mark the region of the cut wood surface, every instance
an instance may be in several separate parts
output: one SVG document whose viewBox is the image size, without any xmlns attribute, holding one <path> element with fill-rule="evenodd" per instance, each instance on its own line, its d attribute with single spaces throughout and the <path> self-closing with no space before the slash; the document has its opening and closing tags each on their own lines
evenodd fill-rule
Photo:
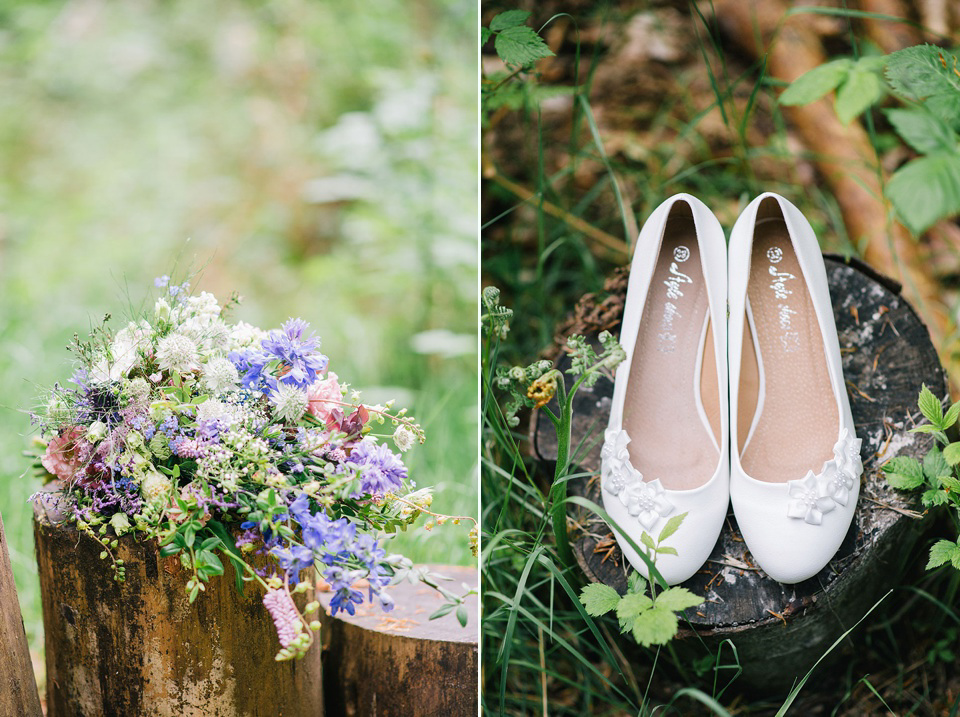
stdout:
<svg viewBox="0 0 960 717">
<path fill-rule="evenodd" d="M 945 394 L 945 377 L 925 326 L 899 292 L 899 286 L 875 274 L 865 265 L 828 258 L 826 263 L 852 412 L 862 446 L 864 477 L 854 523 L 835 558 L 816 577 L 793 586 L 776 583 L 756 567 L 740 535 L 732 513 L 705 567 L 684 585 L 706 600 L 685 614 L 691 627 L 714 648 L 729 637 L 737 647 L 745 684 L 781 690 L 803 675 L 845 629 L 851 627 L 887 590 L 896 585 L 908 553 L 926 524 L 914 519 L 916 506 L 885 483 L 878 466 L 895 455 L 922 457 L 930 446 L 930 437 L 907 432 L 920 418 L 915 401 L 924 382 L 937 394 Z M 593 388 L 581 388 L 575 399 L 572 446 L 584 445 L 575 463 L 590 476 L 570 482 L 570 492 L 602 504 L 598 474 L 602 433 L 608 421 L 613 382 L 602 378 Z M 577 507 L 568 512 L 573 552 L 587 577 L 625 591 L 628 570 L 609 527 L 594 514 Z M 586 296 L 563 333 L 583 333 L 594 338 L 604 328 L 618 334 L 627 274 L 620 271 L 608 282 L 609 296 Z M 556 457 L 556 439 L 548 420 L 535 414 L 532 423 L 532 444 L 536 458 L 548 463 Z M 568 360 L 564 356 L 559 363 L 565 370 Z"/>
<path fill-rule="evenodd" d="M 0 655 L 3 659 L 0 669 L 0 716 L 39 717 L 42 713 L 19 604 L 2 521 L 0 515 Z"/>
<path fill-rule="evenodd" d="M 50 521 L 58 517 L 55 505 L 38 501 L 35 510 L 35 536 L 44 619 L 47 675 L 47 708 L 49 717 L 315 717 L 323 714 L 321 651 L 316 643 L 301 661 L 277 662 L 273 659 L 280 647 L 274 625 L 262 602 L 263 590 L 247 583 L 244 597 L 237 592 L 232 565 L 224 559 L 226 574 L 212 580 L 191 606 L 184 589 L 187 577 L 178 557 L 160 557 L 155 542 L 136 542 L 129 536 L 121 537 L 117 555 L 125 561 L 126 582 L 115 583 L 109 563 L 98 558 L 102 546 L 70 525 Z"/>
<path fill-rule="evenodd" d="M 324 648 L 324 689 L 328 714 L 352 717 L 406 717 L 414 714 L 420 717 L 473 717 L 477 712 L 479 610 L 476 596 L 470 596 L 466 603 L 469 619 L 466 627 L 462 627 L 453 612 L 435 620 L 428 619 L 443 603 L 442 597 L 433 589 L 420 583 L 402 583 L 389 588 L 397 606 L 387 614 L 375 605 L 363 604 L 353 617 L 341 611 L 333 618 L 328 612 L 321 617 Z M 457 594 L 463 594 L 462 584 L 472 587 L 479 585 L 476 568 L 430 565 L 431 571 L 453 579 L 445 587 Z M 326 611 L 333 594 L 320 592 L 317 596 Z"/>
</svg>

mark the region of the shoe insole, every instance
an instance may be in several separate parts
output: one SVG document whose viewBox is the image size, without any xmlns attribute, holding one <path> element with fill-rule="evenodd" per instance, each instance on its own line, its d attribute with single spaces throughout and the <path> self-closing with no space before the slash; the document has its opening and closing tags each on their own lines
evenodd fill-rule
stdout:
<svg viewBox="0 0 960 717">
<path fill-rule="evenodd" d="M 738 438 L 741 464 L 748 475 L 758 480 L 777 483 L 803 478 L 809 469 L 817 473 L 830 457 L 839 432 L 838 412 L 827 369 L 823 339 L 810 295 L 784 221 L 781 216 L 758 220 L 753 243 L 747 297 L 754 328 L 745 332 L 738 402 Z"/>
<path fill-rule="evenodd" d="M 627 384 L 623 412 L 623 427 L 631 438 L 629 449 L 632 464 L 649 480 L 659 479 L 665 489 L 682 490 L 700 487 L 712 477 L 719 462 L 720 406 L 712 333 L 708 324 L 708 301 L 694 222 L 689 212 L 677 205 L 667 222 L 658 260 L 644 305 Z M 704 364 L 700 368 L 698 358 L 702 355 Z"/>
</svg>

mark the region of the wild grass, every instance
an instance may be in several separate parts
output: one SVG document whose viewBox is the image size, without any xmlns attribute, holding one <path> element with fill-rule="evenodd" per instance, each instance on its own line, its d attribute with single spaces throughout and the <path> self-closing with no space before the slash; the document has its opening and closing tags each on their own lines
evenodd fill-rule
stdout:
<svg viewBox="0 0 960 717">
<path fill-rule="evenodd" d="M 43 636 L 28 497 L 39 485 L 23 477 L 28 462 L 20 455 L 30 436 L 29 408 L 44 399 L 42 388 L 70 377 L 66 342 L 110 311 L 115 327 L 123 320 L 128 295 L 136 306 L 153 291 L 153 278 L 179 266 L 201 271 L 194 286 L 225 300 L 234 289 L 245 296 L 236 316 L 264 327 L 277 326 L 289 316 L 302 316 L 321 337 L 332 368 L 374 403 L 396 396 L 425 427 L 429 441 L 407 454 L 411 476 L 421 486 L 436 486 L 434 510 L 476 516 L 477 484 L 476 252 L 475 7 L 459 0 L 385 1 L 368 13 L 345 1 L 107 3 L 96 0 L 74 3 L 13 3 L 0 9 L 4 29 L 0 50 L 0 356 L 0 505 L 31 650 L 39 659 Z M 428 533 L 421 528 L 399 537 L 391 548 L 421 562 L 473 564 L 464 527 L 449 526 Z"/>
<path fill-rule="evenodd" d="M 644 3 L 640 8 L 608 1 L 563 18 L 553 3 L 535 10 L 530 24 L 546 36 L 560 21 L 574 24 L 564 44 L 551 46 L 567 62 L 583 66 L 555 81 L 529 71 L 509 81 L 527 84 L 508 111 L 488 96 L 483 117 L 484 170 L 481 247 L 484 285 L 496 285 L 515 314 L 508 336 L 483 347 L 481 492 L 483 535 L 482 691 L 484 714 L 600 715 L 727 714 L 958 714 L 960 691 L 952 675 L 957 665 L 957 576 L 947 571 L 924 573 L 921 549 L 900 556 L 906 580 L 833 644 L 847 656 L 832 670 L 815 669 L 810 680 L 799 674 L 794 690 L 766 695 L 743 689 L 735 643 L 727 641 L 715 652 L 693 638 L 655 650 L 639 648 L 619 632 L 615 619 L 589 617 L 576 598 L 586 579 L 578 565 L 565 565 L 552 539 L 550 471 L 532 460 L 525 419 L 513 430 L 506 423 L 492 379 L 497 366 L 526 365 L 549 349 L 557 326 L 583 294 L 599 291 L 612 270 L 624 264 L 638 224 L 666 197 L 684 190 L 712 206 L 727 229 L 745 204 L 760 191 L 776 191 L 794 200 L 811 220 L 826 251 L 857 255 L 846 233 L 837 204 L 812 173 L 811 156 L 797 150 L 775 100 L 777 83 L 768 76 L 763 62 L 751 62 L 731 48 L 701 4 L 684 5 L 692 51 L 701 60 L 672 67 L 673 87 L 655 100 L 649 113 L 632 116 L 631 129 L 598 129 L 595 117 L 625 110 L 593 89 L 603 55 L 618 46 L 618 35 L 635 13 L 657 12 L 661 3 Z M 856 50 L 863 47 L 857 13 L 830 9 L 850 23 L 845 41 Z M 875 147 L 889 149 L 889 131 L 877 122 L 868 128 Z M 482 22 L 515 4 L 486 2 Z M 503 81 L 488 57 L 488 89 Z M 641 149 L 624 153 L 628 134 Z M 570 104 L 542 100 L 572 94 Z M 615 153 L 603 148 L 613 140 L 622 150 Z M 575 40 L 590 30 L 590 46 Z M 650 98 L 635 96 L 638 107 Z"/>
</svg>

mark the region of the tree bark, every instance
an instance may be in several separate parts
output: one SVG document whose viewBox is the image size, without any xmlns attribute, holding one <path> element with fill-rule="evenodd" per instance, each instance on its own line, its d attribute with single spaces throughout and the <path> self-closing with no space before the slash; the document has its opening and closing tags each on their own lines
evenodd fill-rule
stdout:
<svg viewBox="0 0 960 717">
<path fill-rule="evenodd" d="M 332 715 L 392 717 L 434 717 L 473 717 L 478 711 L 478 600 L 472 595 L 466 602 L 469 620 L 466 627 L 461 627 L 453 612 L 432 621 L 427 618 L 443 603 L 437 592 L 421 584 L 402 583 L 389 588 L 397 606 L 388 614 L 375 607 L 360 609 L 354 617 L 341 612 L 334 618 L 327 614 L 321 616 L 324 645 L 324 688 L 327 712 Z M 477 586 L 478 576 L 475 568 L 430 566 L 430 570 L 452 578 L 450 590 L 457 593 L 461 584 Z M 331 595 L 321 592 L 318 598 L 327 610 Z"/>
<path fill-rule="evenodd" d="M 39 717 L 42 713 L 19 604 L 2 521 L 0 515 L 0 654 L 3 658 L 3 663 L 0 667 L 0 715 L 14 715 L 26 717 Z"/>
<path fill-rule="evenodd" d="M 889 488 L 878 467 L 896 454 L 922 458 L 932 443 L 929 436 L 908 432 L 921 419 L 915 403 L 922 383 L 941 396 L 946 392 L 945 377 L 925 326 L 899 292 L 899 286 L 855 261 L 850 264 L 828 257 L 826 264 L 851 407 L 858 434 L 862 439 L 863 481 L 854 521 L 837 555 L 817 576 L 792 587 L 775 582 L 756 567 L 731 514 L 705 566 L 684 586 L 706 599 L 703 605 L 687 610 L 688 637 L 695 631 L 715 651 L 726 638 L 734 642 L 744 671 L 738 683 L 773 690 L 789 688 L 824 652 L 898 581 L 907 562 L 903 559 L 930 523 L 911 519 L 918 516 L 909 496 Z M 581 388 L 575 400 L 572 445 L 587 446 L 577 463 L 587 477 L 569 482 L 569 491 L 602 505 L 599 481 L 601 434 L 608 421 L 613 382 L 602 378 L 593 388 Z M 608 526 L 594 514 L 575 506 L 568 513 L 573 553 L 587 577 L 625 592 L 629 570 Z M 603 328 L 618 333 L 627 276 L 620 271 L 609 280 L 609 297 L 585 297 L 565 331 L 595 337 Z M 531 426 L 534 455 L 548 464 L 556 457 L 556 441 L 548 419 L 535 414 Z M 568 367 L 567 357 L 560 358 L 560 369 Z"/>
<path fill-rule="evenodd" d="M 48 717 L 238 717 L 315 716 L 323 714 L 320 646 L 316 643 L 301 661 L 277 662 L 273 659 L 280 646 L 271 618 L 262 603 L 263 590 L 245 583 L 245 597 L 237 592 L 232 565 L 224 559 L 226 574 L 212 580 L 191 606 L 184 589 L 187 576 L 177 557 L 160 557 L 155 542 L 136 542 L 129 536 L 121 537 L 117 555 L 125 561 L 126 582 L 115 583 L 109 563 L 98 558 L 102 546 L 70 525 L 50 522 L 51 510 L 38 501 L 35 511 L 35 538 L 46 636 L 47 700 Z"/>
</svg>

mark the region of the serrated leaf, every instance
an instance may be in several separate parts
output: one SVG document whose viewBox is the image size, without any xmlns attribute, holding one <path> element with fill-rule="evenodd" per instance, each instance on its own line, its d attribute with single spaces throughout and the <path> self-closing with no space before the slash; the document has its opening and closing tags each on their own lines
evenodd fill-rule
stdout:
<svg viewBox="0 0 960 717">
<path fill-rule="evenodd" d="M 942 424 L 943 429 L 947 429 L 954 425 L 960 417 L 960 401 L 952 405 L 945 415 Z"/>
<path fill-rule="evenodd" d="M 671 587 L 659 594 L 655 601 L 656 608 L 665 608 L 676 612 L 680 612 L 689 608 L 697 606 L 703 603 L 704 599 L 691 592 L 690 590 L 680 587 Z"/>
<path fill-rule="evenodd" d="M 881 467 L 885 473 L 888 483 L 895 488 L 902 490 L 910 490 L 918 487 L 923 484 L 924 480 L 923 470 L 920 463 L 916 459 L 905 456 L 897 456 L 886 463 Z"/>
<path fill-rule="evenodd" d="M 949 467 L 940 450 L 935 445 L 926 455 L 923 462 L 923 472 L 929 482 L 933 485 L 937 485 L 937 480 L 940 476 L 949 475 L 950 471 Z"/>
<path fill-rule="evenodd" d="M 911 161 L 896 171 L 886 186 L 886 193 L 904 224 L 915 234 L 920 234 L 938 220 L 960 213 L 960 154 L 937 152 Z"/>
<path fill-rule="evenodd" d="M 927 570 L 940 566 L 952 560 L 954 555 L 960 551 L 956 543 L 948 540 L 940 540 L 931 547 L 928 562 L 926 566 Z"/>
<path fill-rule="evenodd" d="M 819 66 L 809 71 L 795 80 L 790 85 L 779 97 L 779 103 L 788 106 L 809 104 L 835 89 L 843 82 L 853 65 L 849 59 L 840 59 Z"/>
<path fill-rule="evenodd" d="M 582 590 L 579 599 L 588 615 L 593 617 L 597 617 L 605 614 L 616 608 L 621 599 L 616 590 L 609 586 L 599 583 L 592 583 L 585 586 Z"/>
<path fill-rule="evenodd" d="M 918 397 L 918 406 L 923 416 L 933 424 L 940 428 L 943 417 L 943 413 L 941 401 L 935 396 L 924 383 Z"/>
<path fill-rule="evenodd" d="M 661 555 L 679 555 L 678 551 L 674 548 L 670 546 L 662 546 L 657 549 L 657 553 Z"/>
<path fill-rule="evenodd" d="M 490 29 L 486 27 L 482 27 L 480 33 L 481 31 L 480 40 L 480 45 L 481 47 L 486 44 L 486 43 L 490 38 L 493 34 Z"/>
<path fill-rule="evenodd" d="M 529 11 L 515 9 L 499 13 L 492 19 L 489 27 L 491 31 L 496 32 L 512 27 L 523 25 L 531 14 Z"/>
<path fill-rule="evenodd" d="M 954 131 L 942 120 L 931 113 L 917 109 L 889 109 L 884 112 L 894 129 L 906 143 L 918 152 L 925 154 L 941 151 L 952 151 L 956 149 L 957 143 L 957 137 Z"/>
<path fill-rule="evenodd" d="M 688 514 L 688 512 L 684 512 L 669 519 L 660 533 L 658 537 L 658 543 L 662 543 L 668 538 L 672 536 L 679 528 Z"/>
<path fill-rule="evenodd" d="M 960 463 L 960 442 L 954 442 L 946 446 L 943 451 L 943 457 L 949 466 L 955 466 Z"/>
<path fill-rule="evenodd" d="M 834 107 L 837 116 L 844 124 L 848 124 L 863 112 L 871 105 L 883 97 L 884 91 L 883 85 L 879 77 L 876 73 L 855 68 L 848 73 L 846 79 L 837 91 Z"/>
<path fill-rule="evenodd" d="M 642 593 L 629 593 L 619 599 L 616 609 L 617 617 L 622 621 L 631 620 L 652 607 L 653 603 L 650 597 Z"/>
<path fill-rule="evenodd" d="M 948 491 L 956 494 L 960 494 L 960 480 L 950 475 L 940 475 L 938 481 L 940 487 Z"/>
<path fill-rule="evenodd" d="M 950 93 L 952 94 L 939 95 L 929 98 L 923 103 L 928 110 L 956 131 L 960 131 L 960 93 Z"/>
<path fill-rule="evenodd" d="M 954 54 L 932 45 L 919 45 L 895 52 L 887 57 L 885 76 L 893 91 L 906 99 L 918 101 L 936 95 L 947 95 L 960 92 L 960 78 L 953 72 L 956 67 Z"/>
<path fill-rule="evenodd" d="M 524 26 L 508 27 L 497 34 L 495 40 L 495 49 L 506 65 L 523 66 L 531 64 L 540 58 L 552 56 L 554 54 L 538 34 L 531 28 Z"/>
<path fill-rule="evenodd" d="M 645 531 L 641 533 L 641 543 L 645 546 L 651 549 L 655 549 L 655 544 L 652 537 Z"/>
<path fill-rule="evenodd" d="M 667 609 L 659 607 L 655 607 L 637 616 L 632 626 L 632 634 L 637 643 L 646 647 L 653 645 L 664 645 L 676 635 L 678 627 L 678 620 L 675 613 Z"/>
<path fill-rule="evenodd" d="M 931 489 L 924 492 L 921 497 L 921 502 L 924 507 L 930 507 L 942 505 L 948 502 L 948 497 L 942 490 L 936 489 Z"/>
<path fill-rule="evenodd" d="M 628 578 L 628 590 L 633 593 L 642 592 L 646 589 L 647 581 L 642 575 L 635 571 L 630 574 Z"/>
</svg>

